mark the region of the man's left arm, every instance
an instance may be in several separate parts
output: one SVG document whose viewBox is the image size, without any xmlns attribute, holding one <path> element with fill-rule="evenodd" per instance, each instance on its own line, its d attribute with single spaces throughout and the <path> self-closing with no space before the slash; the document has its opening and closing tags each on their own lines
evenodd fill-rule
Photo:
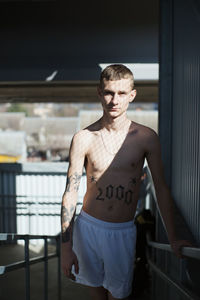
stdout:
<svg viewBox="0 0 200 300">
<path fill-rule="evenodd" d="M 146 158 L 150 169 L 154 184 L 156 193 L 157 201 L 163 220 L 165 224 L 168 236 L 169 241 L 174 252 L 178 257 L 182 257 L 181 254 L 181 248 L 184 246 L 192 246 L 189 242 L 185 240 L 179 240 L 176 235 L 174 219 L 174 202 L 169 189 L 165 181 L 164 174 L 163 166 L 161 156 L 161 149 L 159 139 L 156 133 L 150 130 L 150 131 L 146 140 Z"/>
</svg>

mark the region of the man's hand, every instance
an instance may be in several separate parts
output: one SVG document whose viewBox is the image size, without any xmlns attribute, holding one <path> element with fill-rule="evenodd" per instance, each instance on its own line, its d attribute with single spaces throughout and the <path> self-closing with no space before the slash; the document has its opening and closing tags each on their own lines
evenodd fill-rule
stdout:
<svg viewBox="0 0 200 300">
<path fill-rule="evenodd" d="M 79 272 L 78 260 L 76 255 L 72 249 L 68 250 L 70 249 L 63 248 L 65 249 L 62 249 L 61 259 L 61 263 L 62 269 L 65 275 L 66 276 L 70 279 L 71 279 L 75 281 L 76 280 L 75 276 L 71 272 L 73 264 L 75 267 L 75 273 L 78 274 Z"/>
<path fill-rule="evenodd" d="M 185 240 L 175 240 L 171 242 L 171 247 L 173 251 L 178 258 L 184 258 L 184 257 L 181 253 L 181 249 L 184 247 L 193 247 L 193 246 L 189 241 Z"/>
</svg>

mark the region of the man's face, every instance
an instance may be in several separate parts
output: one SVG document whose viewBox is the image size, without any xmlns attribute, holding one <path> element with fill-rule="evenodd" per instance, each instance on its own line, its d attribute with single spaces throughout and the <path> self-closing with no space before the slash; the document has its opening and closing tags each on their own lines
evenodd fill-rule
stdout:
<svg viewBox="0 0 200 300">
<path fill-rule="evenodd" d="M 115 118 L 123 114 L 127 109 L 130 102 L 132 102 L 136 95 L 136 90 L 133 90 L 132 88 L 130 79 L 119 79 L 121 80 L 112 81 L 108 81 L 104 80 L 104 83 L 102 87 L 98 90 L 99 94 L 102 104 L 104 112 L 108 115 L 113 118 Z"/>
</svg>

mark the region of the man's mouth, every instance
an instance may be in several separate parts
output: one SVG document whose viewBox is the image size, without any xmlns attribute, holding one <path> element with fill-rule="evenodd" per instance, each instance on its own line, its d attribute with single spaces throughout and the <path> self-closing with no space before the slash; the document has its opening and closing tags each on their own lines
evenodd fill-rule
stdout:
<svg viewBox="0 0 200 300">
<path fill-rule="evenodd" d="M 109 107 L 109 110 L 112 111 L 117 111 L 119 109 L 114 107 Z"/>
</svg>

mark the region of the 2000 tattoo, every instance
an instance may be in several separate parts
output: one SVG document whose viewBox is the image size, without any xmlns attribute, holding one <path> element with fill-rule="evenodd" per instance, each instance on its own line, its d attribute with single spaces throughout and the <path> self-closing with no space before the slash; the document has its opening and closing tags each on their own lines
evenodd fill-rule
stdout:
<svg viewBox="0 0 200 300">
<path fill-rule="evenodd" d="M 107 197 L 107 199 L 111 199 L 114 198 L 120 200 L 124 200 L 127 205 L 131 204 L 131 203 L 133 200 L 133 191 L 131 190 L 125 190 L 125 188 L 124 187 L 120 185 L 116 187 L 111 185 L 108 185 L 105 189 L 105 191 L 103 191 L 103 189 L 99 187 L 98 188 L 98 192 L 99 192 L 96 198 L 96 200 L 99 200 L 104 201 Z"/>
</svg>

